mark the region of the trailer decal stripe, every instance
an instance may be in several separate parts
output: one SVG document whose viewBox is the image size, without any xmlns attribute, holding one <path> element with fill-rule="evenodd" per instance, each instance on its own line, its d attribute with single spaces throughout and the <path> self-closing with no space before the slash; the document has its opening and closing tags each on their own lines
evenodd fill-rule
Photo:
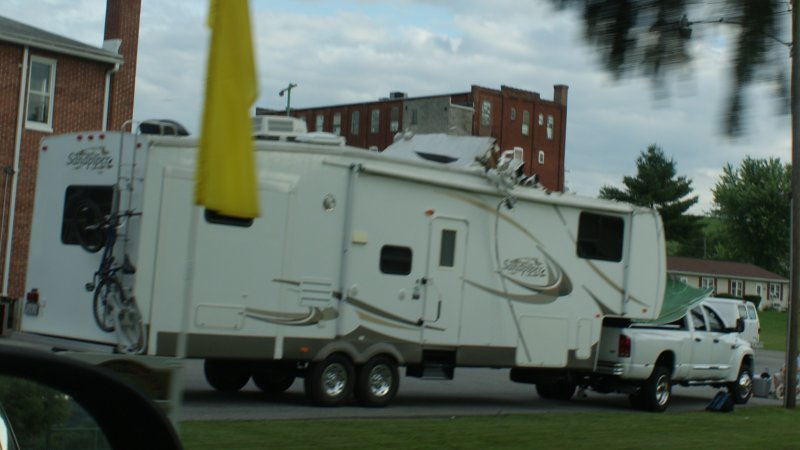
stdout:
<svg viewBox="0 0 800 450">
<path fill-rule="evenodd" d="M 332 320 L 338 317 L 338 311 L 331 307 L 323 309 L 317 307 L 311 308 L 305 313 L 286 313 L 255 309 L 256 308 L 245 308 L 245 316 L 257 320 L 281 325 L 296 326 L 305 326 L 318 324 L 319 322 Z"/>
<path fill-rule="evenodd" d="M 377 323 L 399 327 L 400 324 L 412 327 L 410 328 L 417 328 L 421 325 L 421 321 L 413 321 L 377 308 L 363 301 L 353 297 L 347 297 L 347 302 L 359 309 L 359 315 L 362 319 L 371 321 Z M 365 312 L 394 323 L 385 322 L 373 317 L 362 315 L 362 312 Z"/>
</svg>

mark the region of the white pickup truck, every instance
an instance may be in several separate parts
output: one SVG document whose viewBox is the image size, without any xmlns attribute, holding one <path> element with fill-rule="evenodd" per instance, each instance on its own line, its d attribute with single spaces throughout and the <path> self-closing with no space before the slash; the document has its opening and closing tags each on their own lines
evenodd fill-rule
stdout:
<svg viewBox="0 0 800 450">
<path fill-rule="evenodd" d="M 512 373 L 512 380 L 535 383 L 540 397 L 552 399 L 569 400 L 577 387 L 588 388 L 601 393 L 621 392 L 629 394 L 632 406 L 648 411 L 663 412 L 670 402 L 672 384 L 677 383 L 683 385 L 708 385 L 727 388 L 737 404 L 745 404 L 752 396 L 752 380 L 754 353 L 750 344 L 739 337 L 736 328 L 726 328 L 719 314 L 709 305 L 702 304 L 693 308 L 687 315 L 672 323 L 661 325 L 632 324 L 625 320 L 605 321 L 597 364 L 594 372 L 544 373 L 526 377 Z M 740 321 L 737 328 L 744 326 Z"/>
</svg>

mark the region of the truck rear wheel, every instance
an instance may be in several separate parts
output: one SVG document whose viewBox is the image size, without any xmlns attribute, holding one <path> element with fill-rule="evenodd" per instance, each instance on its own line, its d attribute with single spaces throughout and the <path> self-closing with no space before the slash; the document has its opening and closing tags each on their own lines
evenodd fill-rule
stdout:
<svg viewBox="0 0 800 450">
<path fill-rule="evenodd" d="M 224 392 L 236 392 L 246 385 L 249 380 L 251 375 L 249 371 L 230 362 L 224 361 L 206 359 L 204 363 L 204 372 L 206 380 L 214 389 Z"/>
<path fill-rule="evenodd" d="M 575 383 L 570 382 L 566 379 L 559 379 L 554 381 L 540 382 L 536 383 L 536 388 L 538 395 L 542 398 L 555 400 L 568 401 L 573 397 L 576 387 Z"/>
<path fill-rule="evenodd" d="M 651 375 L 642 385 L 641 392 L 631 397 L 632 404 L 637 405 L 641 405 L 642 409 L 652 412 L 662 412 L 666 410 L 671 397 L 671 381 L 670 370 L 662 366 L 656 366 Z"/>
<path fill-rule="evenodd" d="M 266 393 L 279 393 L 284 392 L 291 387 L 295 380 L 295 374 L 286 370 L 276 369 L 261 369 L 254 372 L 252 376 L 254 382 L 259 389 Z"/>
<path fill-rule="evenodd" d="M 304 382 L 305 392 L 310 401 L 319 406 L 339 406 L 345 403 L 353 392 L 354 380 L 354 369 L 350 359 L 341 354 L 332 354 L 323 360 L 310 363 L 306 373 Z"/>
<path fill-rule="evenodd" d="M 365 364 L 359 367 L 356 382 L 356 386 L 355 395 L 361 405 L 372 407 L 381 407 L 386 406 L 397 393 L 399 385 L 399 379 L 397 365 L 394 360 L 386 356 L 380 355 L 372 358 Z"/>
<path fill-rule="evenodd" d="M 728 390 L 736 404 L 746 404 L 752 396 L 753 390 L 752 376 L 746 364 L 744 362 L 741 367 L 736 381 L 728 384 Z"/>
</svg>

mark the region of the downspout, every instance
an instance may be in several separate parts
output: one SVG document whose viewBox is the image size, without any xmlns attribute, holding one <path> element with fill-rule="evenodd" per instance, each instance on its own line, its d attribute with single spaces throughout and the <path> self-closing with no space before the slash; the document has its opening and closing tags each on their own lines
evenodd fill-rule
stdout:
<svg viewBox="0 0 800 450">
<path fill-rule="evenodd" d="M 25 116 L 25 96 L 27 83 L 29 52 L 29 47 L 25 46 L 23 52 L 22 69 L 19 98 L 16 136 L 15 137 L 14 157 L 12 169 L 12 183 L 11 201 L 9 215 L 9 225 L 4 260 L 2 287 L 2 291 L 0 297 L 8 297 L 8 286 L 9 282 L 13 240 L 17 195 L 19 166 L 22 144 L 22 138 Z"/>
<path fill-rule="evenodd" d="M 108 127 L 109 105 L 111 89 L 111 79 L 113 74 L 117 73 L 120 69 L 120 63 L 115 63 L 113 68 L 109 69 L 106 73 L 105 84 L 102 125 L 102 131 L 107 131 Z"/>
</svg>

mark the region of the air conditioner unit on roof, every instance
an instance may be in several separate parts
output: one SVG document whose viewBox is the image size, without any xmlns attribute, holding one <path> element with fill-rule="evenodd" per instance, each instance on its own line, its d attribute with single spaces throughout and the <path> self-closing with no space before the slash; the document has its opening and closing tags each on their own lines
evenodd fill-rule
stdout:
<svg viewBox="0 0 800 450">
<path fill-rule="evenodd" d="M 257 116 L 252 118 L 253 134 L 256 139 L 279 140 L 293 140 L 298 136 L 307 132 L 306 122 L 304 120 L 288 116 Z"/>
</svg>

